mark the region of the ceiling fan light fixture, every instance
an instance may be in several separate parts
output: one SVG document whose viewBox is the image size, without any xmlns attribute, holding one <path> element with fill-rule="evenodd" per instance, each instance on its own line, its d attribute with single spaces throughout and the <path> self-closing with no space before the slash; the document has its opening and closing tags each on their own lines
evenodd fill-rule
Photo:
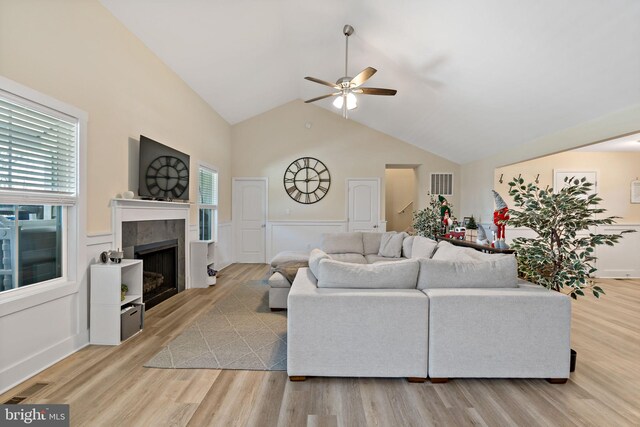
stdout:
<svg viewBox="0 0 640 427">
<path fill-rule="evenodd" d="M 350 93 L 336 97 L 332 104 L 337 109 L 342 109 L 344 105 L 346 97 L 346 104 L 347 110 L 352 110 L 357 108 L 357 98 L 354 93 Z"/>
<path fill-rule="evenodd" d="M 310 103 L 331 97 L 335 97 L 332 103 L 335 108 L 342 110 L 344 119 L 348 118 L 347 111 L 358 108 L 358 102 L 356 94 L 369 95 L 380 95 L 393 96 L 398 92 L 394 89 L 360 87 L 378 71 L 372 67 L 367 67 L 359 73 L 353 78 L 348 76 L 348 39 L 355 31 L 353 27 L 349 25 L 345 25 L 342 32 L 345 36 L 345 75 L 337 80 L 335 84 L 323 80 L 308 76 L 305 79 L 322 85 L 331 87 L 338 90 L 334 93 L 316 97 L 305 101 L 305 103 Z"/>
<path fill-rule="evenodd" d="M 336 97 L 332 104 L 337 109 L 342 109 L 344 102 L 343 95 L 341 95 Z"/>
<path fill-rule="evenodd" d="M 352 92 L 348 93 L 346 97 L 347 109 L 350 110 L 357 108 L 357 99 L 356 97 Z"/>
</svg>

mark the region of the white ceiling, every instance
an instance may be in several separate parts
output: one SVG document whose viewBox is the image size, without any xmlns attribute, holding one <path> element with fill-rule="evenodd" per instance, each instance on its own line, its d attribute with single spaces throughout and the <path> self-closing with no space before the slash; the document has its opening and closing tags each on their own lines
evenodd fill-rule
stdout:
<svg viewBox="0 0 640 427">
<path fill-rule="evenodd" d="M 572 151 L 585 152 L 640 152 L 640 132 L 635 134 L 599 143 L 586 146 L 574 150 Z"/>
<path fill-rule="evenodd" d="M 459 163 L 472 161 L 616 110 L 640 103 L 640 0 L 541 0 L 537 1 L 467 0 L 453 1 L 419 0 L 392 1 L 350 0 L 297 1 L 293 0 L 100 0 L 124 24 L 232 125 L 295 99 L 306 99 L 328 93 L 331 89 L 303 80 L 308 75 L 333 82 L 344 74 L 344 37 L 341 29 L 347 22 L 355 27 L 356 33 L 350 39 L 350 76 L 370 65 L 379 70 L 365 86 L 397 88 L 396 97 L 363 96 L 349 118 Z M 316 103 L 335 112 L 329 99 Z"/>
</svg>

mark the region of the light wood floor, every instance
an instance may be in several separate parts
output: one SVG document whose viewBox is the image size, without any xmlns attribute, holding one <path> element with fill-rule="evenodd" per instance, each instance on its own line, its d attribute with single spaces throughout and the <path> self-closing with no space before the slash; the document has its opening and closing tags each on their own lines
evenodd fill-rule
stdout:
<svg viewBox="0 0 640 427">
<path fill-rule="evenodd" d="M 148 311 L 144 332 L 118 347 L 90 346 L 76 353 L 1 396 L 0 403 L 37 382 L 49 382 L 47 386 L 28 399 L 25 403 L 70 403 L 72 425 L 95 426 L 233 425 L 268 426 L 408 426 L 451 425 L 522 426 L 551 425 L 640 426 L 640 281 L 603 280 L 602 284 L 607 294 L 598 301 L 589 296 L 573 303 L 572 347 L 578 351 L 578 366 L 567 385 L 552 385 L 543 380 L 452 380 L 446 384 L 411 384 L 402 379 L 361 379 L 313 378 L 301 383 L 289 383 L 285 372 L 151 369 L 141 366 L 214 302 L 239 283 L 262 277 L 266 271 L 266 265 L 240 264 L 225 268 L 215 288 L 189 290 Z"/>
</svg>

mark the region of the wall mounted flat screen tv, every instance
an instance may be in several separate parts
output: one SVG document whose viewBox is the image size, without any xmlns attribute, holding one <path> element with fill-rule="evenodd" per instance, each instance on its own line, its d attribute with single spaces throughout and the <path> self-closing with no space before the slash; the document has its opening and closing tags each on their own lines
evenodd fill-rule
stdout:
<svg viewBox="0 0 640 427">
<path fill-rule="evenodd" d="M 140 197 L 162 200 L 189 200 L 189 176 L 190 156 L 142 135 L 140 139 L 139 162 L 139 187 L 138 192 Z"/>
</svg>

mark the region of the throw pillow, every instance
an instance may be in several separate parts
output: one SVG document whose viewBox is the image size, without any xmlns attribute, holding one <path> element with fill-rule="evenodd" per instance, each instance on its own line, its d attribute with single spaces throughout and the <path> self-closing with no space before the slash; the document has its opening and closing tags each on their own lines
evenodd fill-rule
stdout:
<svg viewBox="0 0 640 427">
<path fill-rule="evenodd" d="M 450 261 L 430 259 L 419 259 L 420 265 L 418 279 L 418 289 L 452 288 L 517 288 L 517 263 L 514 254 L 492 260 L 482 261 Z"/>
<path fill-rule="evenodd" d="M 318 288 L 374 289 L 416 289 L 419 264 L 417 260 L 407 260 L 388 262 L 381 262 L 373 264 L 353 264 L 327 259 L 323 259 L 319 264 Z"/>
<path fill-rule="evenodd" d="M 327 233 L 322 235 L 322 242 L 321 249 L 329 254 L 336 253 L 356 253 L 363 254 L 363 238 L 361 232 L 348 232 L 346 233 Z"/>
<path fill-rule="evenodd" d="M 381 241 L 382 233 L 376 232 L 363 232 L 362 235 L 363 239 L 364 255 L 378 254 L 380 246 Z"/>
<path fill-rule="evenodd" d="M 324 259 L 332 259 L 325 252 L 319 249 L 313 249 L 309 256 L 309 267 L 313 275 L 318 279 L 318 270 L 320 261 Z"/>
<path fill-rule="evenodd" d="M 468 249 L 460 246 L 456 246 L 448 242 L 444 241 L 438 242 L 436 250 L 431 259 L 437 260 L 460 261 L 477 261 L 477 258 L 469 255 Z M 470 250 L 475 251 L 474 248 Z"/>
<path fill-rule="evenodd" d="M 412 253 L 411 258 L 425 258 L 430 259 L 432 256 L 438 244 L 437 242 L 429 238 L 420 236 L 416 236 L 413 242 L 412 249 Z"/>
<path fill-rule="evenodd" d="M 403 240 L 408 235 L 405 233 L 387 232 L 382 234 L 381 238 L 380 247 L 378 255 L 385 257 L 394 258 L 401 258 Z"/>
<path fill-rule="evenodd" d="M 414 240 L 416 236 L 408 236 L 404 238 L 402 248 L 402 256 L 406 258 L 412 258 L 412 248 Z"/>
</svg>

